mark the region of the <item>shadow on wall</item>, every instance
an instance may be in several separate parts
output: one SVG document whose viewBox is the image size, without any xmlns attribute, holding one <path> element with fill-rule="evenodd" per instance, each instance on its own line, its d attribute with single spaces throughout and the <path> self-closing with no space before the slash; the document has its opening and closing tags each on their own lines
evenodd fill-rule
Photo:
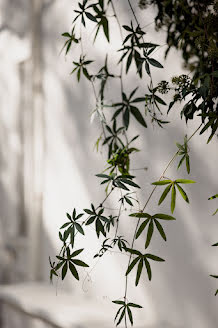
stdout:
<svg viewBox="0 0 218 328">
<path fill-rule="evenodd" d="M 208 241 L 203 232 L 205 227 L 205 218 L 211 212 L 205 206 L 207 198 L 207 189 L 203 193 L 201 188 L 194 186 L 186 189 L 191 198 L 191 205 L 182 204 L 183 200 L 178 197 L 175 215 L 178 221 L 165 227 L 169 242 L 164 246 L 158 237 L 154 236 L 154 243 L 151 251 L 158 254 L 165 254 L 166 262 L 165 266 L 154 265 L 154 276 L 153 281 L 148 287 L 146 279 L 140 286 L 141 299 L 151 300 L 157 323 L 154 327 L 195 327 L 199 321 L 198 327 L 215 327 L 218 320 L 213 297 L 211 293 L 212 283 L 209 277 L 208 269 L 203 256 L 199 255 L 199 247 L 204 248 L 204 256 L 208 255 L 210 250 Z M 90 141 L 98 134 L 91 132 L 97 129 L 96 124 L 90 128 L 88 124 L 88 114 L 89 102 L 92 98 L 91 91 L 83 82 L 78 87 L 74 78 L 69 78 L 63 70 L 63 63 L 57 68 L 57 57 L 52 57 L 51 53 L 55 48 L 55 41 L 60 32 L 51 31 L 47 29 L 48 36 L 54 42 L 46 48 L 48 71 L 56 72 L 53 78 L 57 79 L 61 85 L 65 105 L 59 113 L 59 122 L 63 122 L 61 126 L 62 135 L 71 152 L 72 162 L 75 158 L 79 160 L 77 168 L 83 180 L 84 189 L 88 191 L 90 200 L 94 202 L 102 197 L 103 189 L 99 188 L 97 179 L 89 176 L 103 170 L 102 161 L 96 162 L 96 154 L 91 150 Z M 175 142 L 181 142 L 186 131 L 185 124 L 173 114 L 175 121 L 172 126 L 164 130 L 151 130 L 150 126 L 142 136 L 140 147 L 146 153 L 141 152 L 134 163 L 135 167 L 148 166 L 148 171 L 144 174 L 150 177 L 146 183 L 147 176 L 139 174 L 138 181 L 145 181 L 145 197 L 150 188 L 150 182 L 157 180 L 164 168 L 164 164 L 169 160 L 169 156 L 176 151 Z M 195 176 L 190 177 L 198 181 L 198 185 L 213 189 L 217 186 L 214 180 L 215 167 L 211 164 L 209 174 L 205 175 L 208 164 L 206 160 L 202 160 L 202 144 L 195 150 L 193 141 L 191 148 L 191 168 Z M 175 165 L 168 173 L 170 177 L 187 177 L 184 170 L 176 172 Z M 53 8 L 54 16 L 48 20 L 52 26 L 63 26 Z M 126 226 L 124 222 L 119 233 L 128 235 L 130 231 L 126 231 Z M 173 325 L 163 320 L 168 317 L 172 317 L 172 321 L 180 323 Z M 178 66 L 178 59 L 169 58 L 168 63 L 168 76 L 170 69 L 169 63 L 173 60 Z M 161 211 L 169 213 L 169 206 L 162 205 Z M 148 211 L 160 211 L 156 206 L 150 205 Z M 154 198 L 156 205 L 160 195 L 158 191 Z M 108 206 L 114 208 L 114 203 L 108 201 Z M 127 86 L 131 88 L 132 81 L 130 78 Z M 140 128 L 134 124 L 136 134 Z M 130 287 L 130 295 L 134 295 L 134 290 Z M 106 265 L 102 272 L 107 276 Z M 206 146 L 213 150 L 216 145 Z M 118 262 L 117 270 L 121 271 Z M 66 64 L 70 73 L 70 65 Z M 189 134 L 194 132 L 189 128 Z M 104 293 L 97 289 L 97 293 Z M 207 236 L 211 234 L 208 229 Z M 66 31 L 65 27 L 60 31 Z M 115 261 L 119 262 L 119 258 Z"/>
<path fill-rule="evenodd" d="M 100 156 L 91 150 L 97 137 L 99 128 L 95 121 L 90 128 L 88 115 L 91 111 L 90 104 L 94 100 L 90 89 L 85 82 L 77 86 L 74 78 L 68 76 L 70 66 L 68 61 L 65 68 L 62 60 L 58 55 L 60 48 L 59 36 L 65 29 L 63 19 L 66 9 L 59 4 L 62 9 L 62 13 L 52 6 L 46 12 L 46 21 L 44 37 L 46 44 L 44 49 L 46 82 L 50 79 L 51 86 L 47 86 L 47 110 L 46 114 L 47 124 L 47 157 L 51 159 L 47 171 L 52 170 L 52 165 L 57 168 L 57 172 L 66 171 L 63 176 L 65 189 L 56 184 L 56 190 L 47 189 L 55 195 L 51 203 L 46 195 L 45 204 L 48 222 L 44 226 L 44 244 L 45 254 L 42 259 L 43 267 L 48 265 L 47 254 L 56 255 L 57 238 L 53 235 L 58 236 L 58 226 L 53 215 L 63 214 L 63 220 L 67 208 L 78 207 L 74 199 L 70 200 L 70 196 L 66 193 L 77 193 L 78 187 L 75 183 L 75 171 L 71 170 L 70 163 L 80 177 L 80 193 L 87 193 L 86 200 L 96 202 L 101 200 L 104 189 L 99 187 L 98 182 L 94 175 L 103 170 L 103 159 L 98 160 Z M 154 243 L 150 246 L 153 253 L 165 257 L 166 264 L 153 264 L 153 281 L 148 284 L 147 279 L 143 278 L 136 292 L 134 288 L 134 272 L 130 278 L 129 297 L 139 299 L 139 303 L 147 303 L 153 314 L 154 325 L 140 327 L 147 328 L 173 328 L 206 327 L 215 328 L 218 320 L 214 299 L 211 294 L 212 284 L 204 258 L 210 253 L 209 243 L 210 229 L 206 231 L 208 239 L 204 236 L 205 228 L 205 219 L 210 211 L 205 205 L 207 197 L 207 190 L 202 191 L 200 187 L 192 186 L 187 188 L 188 195 L 193 195 L 189 208 L 178 196 L 176 212 L 177 221 L 165 226 L 168 240 L 165 246 L 158 236 L 154 235 Z M 150 126 L 143 134 L 140 143 L 141 152 L 136 156 L 137 160 L 133 162 L 134 167 L 148 166 L 148 171 L 143 174 L 137 171 L 138 181 L 145 181 L 145 190 L 140 198 L 144 200 L 151 189 L 150 183 L 156 180 L 160 175 L 171 154 L 175 151 L 175 143 L 184 133 L 183 123 L 176 119 L 176 124 L 164 130 L 152 130 Z M 91 274 L 94 282 L 91 291 L 91 297 L 96 297 L 94 293 L 95 286 L 97 295 L 104 295 L 107 288 L 111 289 L 111 297 L 121 297 L 123 289 L 123 280 L 116 282 L 112 289 L 109 281 L 124 275 L 120 263 L 126 265 L 126 260 L 122 260 L 117 256 L 104 261 L 104 265 L 98 264 L 98 268 Z M 201 146 L 196 151 L 193 144 L 191 151 L 191 167 L 196 179 L 200 186 L 208 186 L 207 189 L 216 188 L 214 179 L 215 169 L 212 164 L 208 173 L 206 158 L 202 159 Z M 14 224 L 11 217 L 15 218 L 16 206 L 11 196 L 11 192 L 0 179 L 0 185 L 1 231 L 4 231 L 3 237 L 8 239 L 4 226 L 9 224 Z M 18 1 L 4 1 L 6 22 L 13 22 L 11 28 L 21 36 L 25 35 L 25 24 L 17 26 L 19 21 L 12 8 L 18 7 Z M 120 227 L 120 234 L 126 234 L 131 238 L 130 232 L 131 221 L 123 222 Z M 7 165 L 10 154 L 0 154 L 0 168 L 2 173 Z M 148 208 L 148 212 L 162 211 L 169 214 L 169 204 L 165 205 L 160 209 L 152 204 Z M 169 170 L 169 175 L 178 177 L 185 174 L 184 170 L 176 172 L 175 166 Z M 8 131 L 1 128 L 2 140 L 8 140 Z M 71 288 L 75 294 L 79 288 L 68 281 L 66 286 Z M 50 179 L 58 181 L 58 174 L 54 172 Z M 139 322 L 145 320 L 145 315 L 138 313 Z M 19 1 L 19 9 L 24 8 L 26 1 Z M 115 273 L 109 270 L 108 263 L 113 263 Z M 134 123 L 133 127 L 137 135 L 140 128 Z M 156 205 L 160 195 L 158 191 L 154 198 Z M 111 208 L 115 206 L 113 201 L 108 201 L 107 205 Z M 79 207 L 84 208 L 90 204 L 80 202 Z M 129 79 L 127 87 L 131 88 L 133 79 Z M 95 275 L 101 278 L 101 282 L 95 281 Z M 139 241 L 139 246 L 144 247 L 144 242 Z M 58 147 L 60 140 L 64 150 Z M 54 207 L 53 213 L 46 207 Z M 216 144 L 212 144 L 210 149 L 215 149 Z M 127 216 L 124 214 L 123 220 L 129 220 Z M 91 249 L 89 253 L 94 253 L 97 249 Z M 79 295 L 82 297 L 81 284 Z M 145 308 L 145 313 L 149 315 L 149 311 Z M 54 223 L 57 227 L 50 228 Z M 61 198 L 67 197 L 67 201 Z"/>
</svg>

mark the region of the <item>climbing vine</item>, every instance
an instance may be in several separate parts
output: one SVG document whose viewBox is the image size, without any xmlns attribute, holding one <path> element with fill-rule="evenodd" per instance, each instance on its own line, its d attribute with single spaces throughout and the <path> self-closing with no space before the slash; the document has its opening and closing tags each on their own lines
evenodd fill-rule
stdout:
<svg viewBox="0 0 218 328">
<path fill-rule="evenodd" d="M 196 181 L 180 178 L 176 179 L 165 176 L 169 167 L 178 159 L 177 169 L 185 164 L 188 175 L 191 171 L 189 140 L 199 132 L 203 134 L 207 130 L 211 130 L 208 142 L 216 135 L 218 127 L 217 90 L 217 81 L 218 73 L 215 62 L 211 54 L 214 47 L 214 31 L 203 23 L 203 18 L 211 16 L 211 22 L 217 14 L 217 5 L 210 2 L 210 7 L 206 6 L 207 12 L 201 1 L 195 9 L 202 13 L 199 19 L 200 31 L 180 31 L 180 39 L 176 40 L 176 34 L 172 32 L 173 19 L 177 22 L 176 9 L 180 8 L 186 19 L 188 2 L 182 1 L 179 8 L 179 1 L 139 1 L 139 8 L 143 9 L 148 5 L 157 5 L 158 13 L 155 21 L 158 29 L 167 24 L 168 30 L 168 50 L 173 46 L 178 47 L 178 42 L 182 42 L 183 56 L 188 67 L 190 59 L 197 53 L 188 51 L 188 46 L 193 38 L 197 37 L 196 46 L 201 47 L 203 38 L 209 33 L 211 37 L 207 45 L 207 65 L 202 65 L 205 54 L 203 50 L 199 61 L 189 68 L 195 73 L 171 77 L 171 81 L 161 81 L 155 86 L 152 77 L 152 69 L 163 69 L 162 63 L 155 59 L 155 53 L 161 46 L 146 39 L 146 28 L 142 27 L 130 0 L 126 1 L 132 14 L 125 23 L 119 20 L 119 8 L 114 0 L 83 0 L 74 2 L 74 14 L 71 32 L 63 32 L 65 55 L 70 55 L 73 59 L 72 75 L 80 82 L 83 77 L 92 87 L 96 104 L 94 112 L 98 118 L 102 131 L 96 143 L 96 148 L 103 147 L 107 150 L 106 168 L 96 174 L 98 181 L 105 186 L 105 198 L 97 205 L 92 204 L 82 212 L 78 214 L 75 207 L 72 214 L 67 213 L 67 221 L 60 227 L 59 238 L 62 243 L 62 247 L 54 262 L 50 259 L 51 272 L 50 277 L 61 276 L 62 281 L 69 271 L 75 279 L 79 280 L 79 267 L 87 267 L 89 265 L 76 257 L 84 250 L 76 248 L 76 238 L 77 234 L 86 235 L 86 230 L 91 226 L 95 228 L 97 238 L 102 240 L 101 248 L 92 256 L 100 258 L 110 251 L 116 248 L 118 252 L 125 252 L 129 258 L 127 267 L 124 272 L 125 276 L 124 293 L 112 302 L 119 306 L 114 319 L 117 327 L 123 320 L 126 328 L 129 323 L 133 325 L 133 310 L 143 308 L 133 300 L 128 300 L 128 278 L 130 274 L 135 274 L 135 286 L 139 284 L 141 275 L 146 275 L 148 280 L 152 280 L 152 261 L 163 262 L 163 258 L 147 250 L 152 244 L 154 230 L 166 242 L 165 222 L 173 222 L 176 218 L 172 216 L 179 194 L 185 202 L 189 203 L 187 192 Z M 191 136 L 184 136 L 184 141 L 176 144 L 177 149 L 157 181 L 151 183 L 154 187 L 143 204 L 139 203 L 137 192 L 144 185 L 136 183 L 135 176 L 131 174 L 131 158 L 139 150 L 136 145 L 139 135 L 130 138 L 131 123 L 133 119 L 145 129 L 154 124 L 161 128 L 170 122 L 162 117 L 169 112 L 178 101 L 184 103 L 180 116 L 187 121 L 193 119 L 196 112 L 201 118 L 201 123 Z M 84 33 L 89 33 L 87 26 L 93 25 L 93 48 L 98 37 L 102 32 L 108 43 L 114 43 L 109 27 L 116 22 L 120 33 L 120 46 L 116 51 L 120 56 L 116 67 L 110 64 L 113 53 L 109 55 L 105 53 L 104 63 L 97 59 L 90 58 L 83 42 Z M 119 226 L 122 210 L 129 207 L 130 216 L 135 222 L 135 229 L 130 240 L 120 235 Z M 156 190 L 162 191 L 158 205 L 170 198 L 170 213 L 147 213 L 146 208 Z M 116 215 L 110 213 L 104 204 L 114 191 L 119 191 L 120 196 L 117 200 L 119 205 Z M 125 87 L 125 82 L 131 69 L 135 69 L 135 74 L 138 78 L 139 84 L 128 93 Z M 120 98 L 109 100 L 107 96 L 107 88 L 113 85 L 119 81 Z M 144 241 L 144 251 L 135 248 L 135 241 L 139 238 Z M 172 94 L 172 101 L 167 105 L 163 96 L 168 93 Z M 74 55 L 73 47 L 80 47 L 80 53 L 78 57 Z M 140 85 L 140 80 L 148 86 L 143 91 Z"/>
</svg>

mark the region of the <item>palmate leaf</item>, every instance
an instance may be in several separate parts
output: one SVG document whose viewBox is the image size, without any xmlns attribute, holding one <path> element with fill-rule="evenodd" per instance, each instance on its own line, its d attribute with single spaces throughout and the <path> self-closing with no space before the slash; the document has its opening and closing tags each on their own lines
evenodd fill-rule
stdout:
<svg viewBox="0 0 218 328">
<path fill-rule="evenodd" d="M 125 275 L 127 276 L 132 270 L 133 268 L 139 260 L 139 262 L 137 268 L 137 272 L 136 276 L 135 285 L 137 286 L 139 282 L 141 275 L 141 274 L 143 267 L 143 263 L 145 267 L 147 272 L 148 278 L 150 281 L 152 274 L 151 269 L 149 261 L 150 260 L 161 262 L 164 262 L 165 260 L 153 254 L 148 253 L 144 254 L 144 255 L 139 252 L 140 255 L 132 261 L 130 265 L 128 267 Z"/>
<path fill-rule="evenodd" d="M 131 308 L 142 308 L 142 306 L 131 302 L 127 303 L 124 301 L 116 300 L 111 302 L 118 305 L 122 305 L 121 306 L 118 310 L 115 316 L 114 321 L 118 320 L 116 324 L 117 327 L 122 321 L 125 315 L 125 319 L 126 321 L 127 317 L 128 314 L 128 318 L 132 326 L 133 324 L 133 317 L 132 313 Z M 119 320 L 118 318 L 119 315 Z"/>
<path fill-rule="evenodd" d="M 157 229 L 162 238 L 166 241 L 167 238 L 166 237 L 164 230 L 162 226 L 159 222 L 158 220 L 166 220 L 170 221 L 171 220 L 175 220 L 175 218 L 169 215 L 158 213 L 152 216 L 151 215 L 147 213 L 142 213 L 145 214 L 146 214 L 147 219 L 142 222 L 138 229 L 136 233 L 136 239 L 140 236 L 146 227 L 149 221 L 150 221 L 147 233 L 146 244 L 145 242 L 145 247 L 146 249 L 149 245 L 153 234 L 154 228 L 154 222 Z M 138 213 L 134 213 L 135 216 Z"/>
<path fill-rule="evenodd" d="M 166 187 L 159 200 L 158 205 L 160 205 L 164 200 L 168 194 L 171 189 L 171 212 L 173 213 L 175 209 L 176 201 L 176 187 L 177 187 L 184 200 L 188 203 L 190 202 L 186 193 L 180 185 L 181 184 L 190 184 L 195 183 L 195 181 L 186 179 L 176 179 L 175 181 L 169 180 L 165 180 L 157 181 L 151 184 L 158 186 L 164 185 L 168 184 L 168 186 Z"/>
</svg>

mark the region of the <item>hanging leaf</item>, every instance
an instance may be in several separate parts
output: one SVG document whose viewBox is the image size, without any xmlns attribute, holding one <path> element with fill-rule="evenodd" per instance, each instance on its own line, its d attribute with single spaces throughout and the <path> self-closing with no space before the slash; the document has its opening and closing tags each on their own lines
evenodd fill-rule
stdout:
<svg viewBox="0 0 218 328">
<path fill-rule="evenodd" d="M 176 191 L 174 183 L 172 186 L 171 201 L 171 212 L 173 213 L 175 208 L 176 198 Z"/>
</svg>

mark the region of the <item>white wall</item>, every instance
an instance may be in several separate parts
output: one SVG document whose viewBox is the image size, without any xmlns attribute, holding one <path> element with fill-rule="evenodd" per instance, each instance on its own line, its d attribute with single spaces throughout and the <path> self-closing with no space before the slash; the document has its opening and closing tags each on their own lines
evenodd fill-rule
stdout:
<svg viewBox="0 0 218 328">
<path fill-rule="evenodd" d="M 46 126 L 45 130 L 46 136 L 44 196 L 43 216 L 42 220 L 43 252 L 41 259 L 43 278 L 48 281 L 48 256 L 56 254 L 59 249 L 58 230 L 65 220 L 65 213 L 75 207 L 80 211 L 92 202 L 97 205 L 104 198 L 104 188 L 99 186 L 99 180 L 94 176 L 104 169 L 105 155 L 92 150 L 100 129 L 97 119 L 91 124 L 89 118 L 94 105 L 94 99 L 91 86 L 83 78 L 79 85 L 75 77 L 69 74 L 72 68 L 72 62 L 79 53 L 79 49 L 74 48 L 66 58 L 60 51 L 63 45 L 61 34 L 71 28 L 73 9 L 71 0 L 53 1 L 43 12 L 43 84 L 44 90 Z M 190 178 L 197 181 L 197 185 L 191 185 L 186 188 L 191 204 L 187 204 L 178 196 L 175 214 L 177 221 L 164 224 L 168 240 L 165 244 L 156 234 L 149 251 L 166 259 L 166 263 L 152 264 L 153 279 L 150 283 L 144 276 L 137 289 L 134 285 L 134 274 L 130 274 L 128 299 L 144 306 L 143 310 L 135 311 L 137 325 L 150 328 L 209 328 L 216 328 L 218 323 L 217 300 L 213 295 L 216 288 L 216 281 L 208 276 L 216 273 L 218 269 L 216 250 L 209 245 L 217 241 L 216 230 L 217 225 L 216 218 L 210 215 L 216 207 L 216 201 L 207 201 L 209 196 L 217 193 L 217 166 L 218 158 L 217 137 L 207 146 L 207 134 L 200 136 L 196 135 L 190 142 L 191 173 Z M 124 294 L 124 275 L 128 258 L 114 253 L 106 255 L 99 262 L 91 258 L 98 250 L 100 246 L 92 230 L 87 229 L 87 238 L 78 239 L 78 247 L 83 246 L 87 249 L 85 258 L 90 264 L 90 270 L 81 270 L 82 279 L 78 284 L 70 276 L 63 284 L 59 279 L 58 288 L 71 288 L 73 298 L 98 299 L 107 305 L 112 319 L 117 306 L 111 305 L 111 300 L 119 298 Z M 131 128 L 136 133 L 141 132 L 139 143 L 140 153 L 136 155 L 132 167 L 148 167 L 148 171 L 135 171 L 143 192 L 139 193 L 140 200 L 143 204 L 151 191 L 151 182 L 157 180 L 176 149 L 175 142 L 181 142 L 186 132 L 189 136 L 199 124 L 197 120 L 186 125 L 180 118 L 180 110 L 176 105 L 168 116 L 172 123 L 164 130 L 150 125 L 146 131 L 133 122 Z M 171 51 L 163 70 L 153 69 L 154 80 L 158 81 L 183 72 L 180 58 L 177 52 Z M 89 42 L 89 36 L 93 34 L 91 26 L 86 45 L 90 59 L 97 55 L 100 61 L 107 46 L 102 35 L 93 47 Z M 120 234 L 125 235 L 130 240 L 134 226 L 132 220 L 124 211 L 120 228 Z M 169 214 L 170 209 L 167 200 L 160 209 L 157 205 L 160 194 L 158 189 L 146 211 L 153 213 L 162 211 Z M 165 38 L 163 33 L 155 33 L 152 24 L 147 29 L 146 40 L 164 44 Z M 177 161 L 166 173 L 170 178 L 189 177 L 184 169 L 177 171 Z M 152 22 L 154 13 L 150 10 L 140 12 L 140 20 L 146 24 Z M 125 83 L 125 89 L 132 90 L 135 86 L 136 80 L 133 70 Z M 118 30 L 114 22 L 111 29 L 116 40 L 108 52 L 119 47 Z M 5 100 L 1 111 L 13 112 L 16 105 L 8 105 Z M 122 7 L 121 16 L 123 23 L 130 15 L 129 10 Z M 108 207 L 117 208 L 116 197 L 106 203 Z M 156 59 L 162 60 L 164 51 L 164 47 L 154 55 Z M 4 179 L 10 179 L 13 170 L 8 168 Z M 10 100 L 14 91 L 14 87 L 6 89 Z M 7 196 L 17 198 L 12 191 L 8 190 Z M 10 83 L 15 83 L 17 74 L 15 71 Z M 147 77 L 140 83 L 143 88 L 148 82 Z M 118 88 L 116 84 L 113 90 L 108 90 L 109 96 Z M 7 158 L 8 167 L 11 165 L 12 158 Z M 12 127 L 8 135 L 13 136 L 14 131 Z M 1 151 L 6 147 L 2 144 Z M 1 63 L 1 70 L 5 69 Z M 112 61 L 117 62 L 113 56 Z"/>
</svg>

